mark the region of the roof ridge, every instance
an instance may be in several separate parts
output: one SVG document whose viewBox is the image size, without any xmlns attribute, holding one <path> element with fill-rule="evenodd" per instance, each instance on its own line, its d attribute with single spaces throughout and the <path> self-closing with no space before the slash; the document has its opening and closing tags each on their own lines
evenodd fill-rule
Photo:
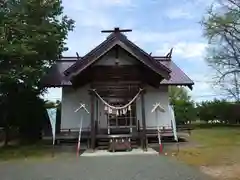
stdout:
<svg viewBox="0 0 240 180">
<path fill-rule="evenodd" d="M 134 43 L 128 39 L 126 39 L 128 43 L 132 45 L 132 47 L 136 48 L 140 51 L 150 59 L 154 59 L 153 60 L 155 59 L 149 54 L 141 48 Z M 163 67 L 161 63 L 161 67 L 164 68 L 165 68 L 166 71 L 170 72 L 172 71 L 168 68 L 164 66 Z M 154 63 L 157 61 L 152 61 Z"/>
<path fill-rule="evenodd" d="M 97 46 L 82 57 L 81 56 L 82 61 L 78 61 L 71 66 L 63 72 L 65 73 L 63 74 L 67 75 L 69 74 L 69 70 L 71 69 L 75 69 L 76 67 L 84 62 L 84 58 L 85 59 L 90 56 L 97 52 L 98 50 L 104 46 L 105 46 L 115 38 L 115 36 L 112 37 L 108 39 L 107 39 L 101 43 Z"/>
<path fill-rule="evenodd" d="M 170 61 L 173 60 L 169 57 L 163 56 L 152 56 L 153 58 L 154 59 L 158 61 Z"/>
</svg>

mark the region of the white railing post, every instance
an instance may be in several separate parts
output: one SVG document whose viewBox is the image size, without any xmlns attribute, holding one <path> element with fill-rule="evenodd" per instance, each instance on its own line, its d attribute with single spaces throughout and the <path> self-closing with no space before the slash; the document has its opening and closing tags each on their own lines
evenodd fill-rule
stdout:
<svg viewBox="0 0 240 180">
<path fill-rule="evenodd" d="M 79 156 L 80 147 L 81 141 L 82 126 L 83 120 L 83 115 L 81 114 L 80 122 L 79 133 L 78 139 L 77 152 L 77 156 Z M 89 111 L 86 109 L 85 104 L 81 103 L 80 102 L 80 106 L 73 112 L 77 112 L 82 109 L 89 114 Z"/>
<path fill-rule="evenodd" d="M 165 109 L 159 104 L 161 103 L 155 103 L 157 104 L 153 105 L 154 106 L 151 112 L 153 112 L 151 113 L 155 112 L 156 121 L 157 125 L 158 141 L 159 145 L 159 154 L 162 153 L 163 149 L 162 143 L 161 140 L 161 134 L 159 125 L 158 112 L 158 111 L 163 112 L 165 112 Z"/>
<path fill-rule="evenodd" d="M 131 107 L 127 109 L 131 112 L 129 112 L 130 116 L 130 130 L 131 134 L 133 131 L 132 124 L 133 124 L 132 121 L 132 109 L 131 105 L 128 107 Z"/>
</svg>

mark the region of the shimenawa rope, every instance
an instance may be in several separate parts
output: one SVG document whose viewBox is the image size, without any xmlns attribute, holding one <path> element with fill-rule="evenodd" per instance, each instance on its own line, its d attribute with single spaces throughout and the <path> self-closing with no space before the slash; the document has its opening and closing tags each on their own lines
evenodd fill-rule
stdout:
<svg viewBox="0 0 240 180">
<path fill-rule="evenodd" d="M 97 93 L 96 89 L 91 90 L 96 94 L 99 99 L 107 106 L 112 109 L 117 110 L 125 109 L 135 101 L 143 89 L 139 89 L 139 91 L 129 103 L 123 106 L 118 107 L 114 106 L 113 106 L 109 104 Z"/>
</svg>

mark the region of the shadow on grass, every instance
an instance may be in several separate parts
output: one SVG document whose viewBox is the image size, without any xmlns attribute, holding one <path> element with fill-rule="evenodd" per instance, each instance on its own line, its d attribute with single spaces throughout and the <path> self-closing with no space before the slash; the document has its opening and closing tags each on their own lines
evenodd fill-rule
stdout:
<svg viewBox="0 0 240 180">
<path fill-rule="evenodd" d="M 62 148 L 58 146 L 55 146 L 54 150 L 52 147 L 53 146 L 39 145 L 30 145 L 26 146 L 13 146 L 1 147 L 0 150 L 0 161 L 16 160 L 21 159 L 29 159 L 34 158 L 32 159 L 39 158 L 44 158 L 59 157 L 67 155 L 72 157 L 73 156 L 77 156 L 77 150 L 75 147 L 71 147 L 71 149 L 70 150 L 66 148 Z M 83 149 L 79 151 L 78 155 L 80 156 L 87 150 Z"/>
<path fill-rule="evenodd" d="M 0 160 L 5 160 L 18 159 L 30 157 L 36 157 L 51 156 L 51 148 L 42 145 L 36 144 L 38 145 L 26 145 L 22 146 L 18 145 L 10 146 L 4 146 L 0 148 Z"/>
</svg>

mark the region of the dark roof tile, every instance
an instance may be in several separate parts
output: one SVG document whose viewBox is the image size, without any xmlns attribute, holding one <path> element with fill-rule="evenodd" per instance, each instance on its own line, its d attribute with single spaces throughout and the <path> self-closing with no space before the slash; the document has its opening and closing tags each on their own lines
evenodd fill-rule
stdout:
<svg viewBox="0 0 240 180">
<path fill-rule="evenodd" d="M 71 85 L 71 82 L 64 76 L 63 72 L 76 62 L 76 57 L 75 60 L 72 58 L 68 60 L 67 61 L 64 57 L 64 60 L 59 60 L 51 67 L 46 75 L 42 78 L 41 83 L 43 86 L 48 87 L 57 87 Z"/>
<path fill-rule="evenodd" d="M 164 65 L 169 68 L 172 72 L 170 74 L 171 78 L 168 80 L 164 79 L 160 84 L 175 85 L 192 85 L 195 83 L 177 66 L 173 61 L 169 60 L 158 60 L 158 62 Z"/>
<path fill-rule="evenodd" d="M 56 87 L 67 86 L 71 86 L 71 82 L 68 80 L 64 74 L 64 71 L 68 69 L 71 66 L 77 61 L 77 57 L 65 57 L 61 60 L 57 61 L 55 65 L 52 66 L 47 74 L 42 80 L 42 84 L 47 87 Z M 174 62 L 163 57 L 159 58 L 153 58 L 159 63 L 160 63 L 165 66 L 171 70 L 170 76 L 171 76 L 169 80 L 164 79 L 160 84 L 165 85 L 185 85 L 190 86 L 194 84 L 194 82 L 177 66 Z"/>
</svg>

